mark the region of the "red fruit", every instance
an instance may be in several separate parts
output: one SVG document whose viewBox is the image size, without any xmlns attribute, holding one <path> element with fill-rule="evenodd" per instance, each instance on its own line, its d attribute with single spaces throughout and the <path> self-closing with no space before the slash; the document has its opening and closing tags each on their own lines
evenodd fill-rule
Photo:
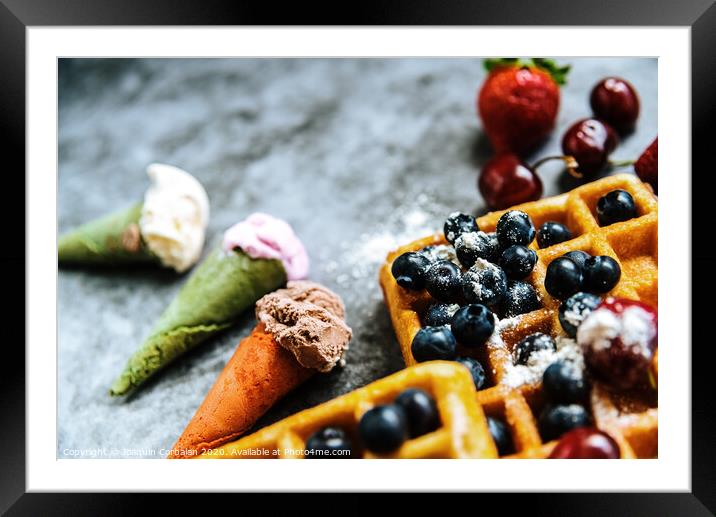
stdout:
<svg viewBox="0 0 716 517">
<path fill-rule="evenodd" d="M 539 199 L 542 194 L 542 182 L 533 169 L 520 160 L 517 155 L 510 153 L 501 153 L 490 159 L 483 167 L 479 177 L 478 184 L 479 189 L 490 209 L 497 210 L 506 208 L 522 203 Z"/>
<path fill-rule="evenodd" d="M 620 450 L 618 445 L 612 437 L 605 433 L 594 428 L 583 427 L 575 429 L 563 435 L 562 437 L 549 456 L 550 459 L 618 459 L 620 456 Z"/>
<path fill-rule="evenodd" d="M 562 142 L 562 150 L 565 155 L 573 157 L 577 162 L 576 173 L 587 176 L 596 174 L 606 166 L 610 154 L 616 147 L 619 140 L 613 129 L 607 124 L 595 119 L 582 119 L 573 124 L 564 134 Z"/>
<path fill-rule="evenodd" d="M 513 152 L 519 155 L 525 154 L 547 137 L 554 127 L 559 106 L 560 94 L 558 85 L 548 71 L 534 66 L 519 66 L 510 64 L 497 66 L 490 72 L 479 93 L 477 106 L 486 134 L 496 152 Z"/>
<path fill-rule="evenodd" d="M 639 114 L 640 108 L 639 97 L 631 84 L 621 78 L 613 77 L 607 77 L 595 85 L 590 96 L 590 104 L 594 113 L 595 117 L 605 121 L 622 134 L 632 131 Z"/>
<path fill-rule="evenodd" d="M 577 340 L 582 349 L 587 370 L 595 377 L 618 389 L 628 389 L 634 387 L 646 379 L 657 346 L 658 330 L 658 317 L 655 309 L 641 302 L 617 298 L 609 297 L 585 318 L 577 330 Z"/>
<path fill-rule="evenodd" d="M 634 164 L 634 168 L 637 175 L 641 180 L 651 185 L 655 193 L 658 193 L 658 136 L 643 153 Z"/>
</svg>

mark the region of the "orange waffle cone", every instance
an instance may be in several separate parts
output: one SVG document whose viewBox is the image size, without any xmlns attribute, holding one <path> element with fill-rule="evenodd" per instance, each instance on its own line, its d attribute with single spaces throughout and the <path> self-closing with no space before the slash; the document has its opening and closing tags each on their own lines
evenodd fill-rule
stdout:
<svg viewBox="0 0 716 517">
<path fill-rule="evenodd" d="M 272 335 L 264 331 L 263 325 L 257 325 L 249 336 L 243 339 L 173 448 L 168 457 L 172 459 L 190 457 L 235 439 L 247 431 L 275 403 L 311 376 L 315 370 L 302 367 L 291 353 L 276 343 Z"/>
</svg>

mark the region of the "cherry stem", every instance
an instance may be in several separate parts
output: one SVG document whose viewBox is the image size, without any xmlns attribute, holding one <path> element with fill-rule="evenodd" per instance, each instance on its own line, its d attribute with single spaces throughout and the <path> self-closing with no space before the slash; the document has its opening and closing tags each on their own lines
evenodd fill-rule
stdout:
<svg viewBox="0 0 716 517">
<path fill-rule="evenodd" d="M 634 164 L 636 160 L 609 160 L 609 165 L 614 168 L 617 168 L 630 166 Z"/>
<path fill-rule="evenodd" d="M 532 168 L 536 170 L 539 167 L 543 164 L 548 161 L 555 160 L 561 160 L 565 164 L 570 175 L 576 178 L 581 178 L 584 176 L 577 169 L 578 163 L 573 156 L 556 155 L 546 157 L 539 160 L 532 165 Z"/>
</svg>

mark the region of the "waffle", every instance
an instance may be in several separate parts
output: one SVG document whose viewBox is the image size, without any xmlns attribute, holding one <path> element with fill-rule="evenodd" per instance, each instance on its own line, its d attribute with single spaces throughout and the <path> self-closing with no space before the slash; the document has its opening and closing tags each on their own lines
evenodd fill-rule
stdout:
<svg viewBox="0 0 716 517">
<path fill-rule="evenodd" d="M 497 458 L 497 449 L 490 437 L 485 415 L 475 396 L 474 382 L 464 367 L 454 362 L 434 361 L 410 367 L 349 393 L 286 418 L 255 433 L 213 450 L 197 457 L 203 459 L 277 458 L 286 459 L 302 459 L 306 441 L 310 435 L 327 426 L 339 426 L 345 430 L 354 444 L 354 452 L 358 457 L 373 458 L 380 457 L 370 452 L 359 449 L 360 441 L 357 436 L 357 426 L 363 414 L 374 406 L 391 402 L 406 388 L 420 388 L 430 393 L 435 400 L 441 419 L 441 427 L 433 432 L 408 440 L 393 454 L 379 456 L 384 458 Z"/>
<path fill-rule="evenodd" d="M 544 404 L 540 383 L 524 384 L 514 389 L 505 383 L 513 348 L 523 338 L 535 332 L 542 332 L 556 337 L 565 335 L 558 319 L 559 300 L 549 295 L 544 288 L 545 270 L 551 261 L 569 251 L 582 250 L 594 255 L 609 255 L 620 263 L 622 273 L 620 281 L 609 294 L 658 306 L 657 235 L 658 224 L 657 201 L 650 187 L 631 175 L 624 174 L 607 177 L 584 185 L 564 194 L 512 207 L 528 213 L 537 229 L 544 221 L 556 221 L 567 225 L 575 238 L 540 250 L 535 240 L 529 246 L 537 252 L 538 262 L 527 280 L 536 290 L 543 304 L 540 309 L 517 317 L 512 326 L 495 325 L 498 330 L 484 349 L 477 352 L 460 348 L 459 353 L 477 358 L 485 367 L 489 380 L 487 388 L 477 392 L 476 398 L 486 414 L 503 418 L 511 430 L 516 453 L 508 457 L 536 458 L 547 456 L 556 442 L 543 443 L 537 430 L 536 417 Z M 611 434 L 621 444 L 623 457 L 655 457 L 657 453 L 657 393 L 652 389 L 644 388 L 628 393 L 613 393 L 596 383 L 591 392 L 592 415 L 597 426 Z M 447 244 L 442 234 L 436 234 L 405 245 L 389 254 L 380 272 L 380 282 L 404 360 L 408 367 L 417 364 L 411 353 L 411 341 L 421 327 L 420 316 L 432 300 L 426 292 L 413 292 L 400 288 L 391 274 L 391 263 L 404 252 L 419 250 L 428 245 Z M 601 196 L 615 189 L 624 189 L 633 196 L 637 210 L 637 218 L 600 228 L 596 215 L 596 203 Z M 476 219 L 480 229 L 486 232 L 494 231 L 498 220 L 507 210 L 489 213 Z M 651 374 L 656 380 L 658 365 L 655 359 Z"/>
</svg>

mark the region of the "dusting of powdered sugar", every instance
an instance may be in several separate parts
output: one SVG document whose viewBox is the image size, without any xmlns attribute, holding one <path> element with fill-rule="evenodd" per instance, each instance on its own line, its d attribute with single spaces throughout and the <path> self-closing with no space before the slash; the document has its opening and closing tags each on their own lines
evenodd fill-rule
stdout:
<svg viewBox="0 0 716 517">
<path fill-rule="evenodd" d="M 583 346 L 587 346 L 597 351 L 609 349 L 612 345 L 614 339 L 619 338 L 624 346 L 629 348 L 635 353 L 650 358 L 652 353 L 651 344 L 656 335 L 656 329 L 650 314 L 640 307 L 628 307 L 620 314 L 615 314 L 611 309 L 601 308 L 591 312 L 580 325 L 577 332 L 577 341 Z"/>
<path fill-rule="evenodd" d="M 502 338 L 502 333 L 518 326 L 522 318 L 520 315 L 508 318 L 499 319 L 495 314 L 495 320 L 494 329 L 492 334 L 486 343 L 489 348 L 505 348 L 505 344 Z"/>
<path fill-rule="evenodd" d="M 454 231 L 450 230 L 449 230 L 445 237 L 450 242 L 454 242 L 454 241 L 456 237 Z M 461 212 L 457 211 L 456 211 L 449 213 L 448 219 L 453 219 L 461 215 Z"/>
<path fill-rule="evenodd" d="M 592 308 L 582 303 L 574 303 L 572 307 L 564 312 L 563 315 L 566 321 L 570 324 L 577 328 L 588 314 L 592 311 Z"/>
<path fill-rule="evenodd" d="M 351 307 L 351 317 L 371 317 L 376 304 L 383 298 L 378 281 L 379 271 L 389 253 L 416 240 L 435 234 L 437 228 L 442 228 L 445 216 L 449 208 L 445 205 L 437 202 L 430 196 L 421 193 L 410 197 L 410 202 L 396 206 L 392 212 L 378 223 L 374 224 L 367 230 L 354 236 L 339 236 L 334 246 L 319 249 L 312 258 L 318 271 L 317 278 L 335 288 L 343 298 L 347 307 Z M 448 253 L 446 248 L 436 251 L 441 257 Z M 366 293 L 370 293 L 370 303 L 365 303 Z"/>
<path fill-rule="evenodd" d="M 457 258 L 454 247 L 449 245 L 435 245 L 424 248 L 421 252 L 432 262 L 440 260 L 447 260 L 454 263 L 462 268 L 462 266 Z"/>
<path fill-rule="evenodd" d="M 475 232 L 467 232 L 460 235 L 455 241 L 455 247 L 465 247 L 466 249 L 483 252 L 488 248 L 491 243 L 490 240 L 490 236 L 486 233 L 482 231 Z"/>
<path fill-rule="evenodd" d="M 577 341 L 583 346 L 589 346 L 597 350 L 601 350 L 608 349 L 611 345 L 612 341 L 620 334 L 621 324 L 619 319 L 615 313 L 608 309 L 597 309 L 589 314 L 581 323 L 577 331 Z"/>
<path fill-rule="evenodd" d="M 495 290 L 485 285 L 488 274 L 492 274 L 491 280 L 499 278 L 502 270 L 494 264 L 482 258 L 477 258 L 477 260 L 464 276 L 464 281 L 470 286 L 478 300 L 483 299 L 483 295 L 486 297 L 492 297 L 496 296 Z M 491 283 L 495 284 L 498 283 L 494 281 Z"/>
<path fill-rule="evenodd" d="M 449 317 L 453 317 L 456 312 L 460 309 L 460 305 L 456 304 L 449 304 L 446 309 L 446 313 Z"/>
<path fill-rule="evenodd" d="M 622 314 L 622 329 L 620 335 L 622 342 L 625 346 L 630 347 L 645 357 L 650 359 L 652 355 L 652 350 L 650 344 L 656 335 L 656 330 L 651 315 L 646 311 L 639 307 L 627 307 Z"/>
<path fill-rule="evenodd" d="M 584 371 L 584 360 L 580 347 L 574 339 L 559 336 L 556 340 L 556 350 L 540 350 L 535 352 L 530 355 L 525 365 L 516 365 L 512 363 L 506 364 L 505 373 L 501 383 L 514 388 L 527 384 L 532 384 L 540 382 L 545 371 L 550 365 L 557 361 L 563 361 L 571 364 L 572 366 L 580 371 Z"/>
</svg>

